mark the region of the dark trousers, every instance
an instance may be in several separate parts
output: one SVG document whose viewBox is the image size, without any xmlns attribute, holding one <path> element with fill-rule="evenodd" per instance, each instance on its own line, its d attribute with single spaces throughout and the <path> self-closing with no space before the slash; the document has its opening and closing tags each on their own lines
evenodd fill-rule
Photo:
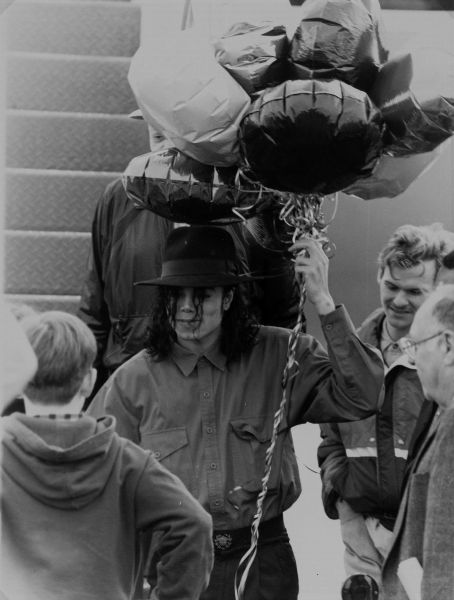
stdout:
<svg viewBox="0 0 454 600">
<path fill-rule="evenodd" d="M 254 562 L 249 573 L 245 589 L 244 600 L 293 600 L 297 600 L 299 587 L 296 563 L 292 548 L 287 540 L 278 539 L 259 546 Z M 235 600 L 234 583 L 236 569 L 246 549 L 220 556 L 216 554 L 209 585 L 206 591 L 200 596 L 200 600 Z"/>
</svg>

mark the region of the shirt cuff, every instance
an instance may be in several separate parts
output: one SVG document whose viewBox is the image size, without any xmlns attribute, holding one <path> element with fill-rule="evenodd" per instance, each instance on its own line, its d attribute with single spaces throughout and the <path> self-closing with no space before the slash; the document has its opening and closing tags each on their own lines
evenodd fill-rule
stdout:
<svg viewBox="0 0 454 600">
<path fill-rule="evenodd" d="M 334 333 L 337 335 L 343 335 L 355 333 L 355 328 L 344 305 L 336 305 L 335 310 L 325 315 L 320 315 L 320 321 L 324 335 L 330 336 Z"/>
</svg>

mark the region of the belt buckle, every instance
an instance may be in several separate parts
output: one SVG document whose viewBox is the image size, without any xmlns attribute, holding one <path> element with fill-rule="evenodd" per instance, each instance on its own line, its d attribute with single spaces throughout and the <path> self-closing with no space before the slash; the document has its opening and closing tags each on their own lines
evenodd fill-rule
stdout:
<svg viewBox="0 0 454 600">
<path fill-rule="evenodd" d="M 232 545 L 233 539 L 231 535 L 227 533 L 219 533 L 214 536 L 214 537 L 213 541 L 214 545 L 217 550 L 229 550 Z"/>
</svg>

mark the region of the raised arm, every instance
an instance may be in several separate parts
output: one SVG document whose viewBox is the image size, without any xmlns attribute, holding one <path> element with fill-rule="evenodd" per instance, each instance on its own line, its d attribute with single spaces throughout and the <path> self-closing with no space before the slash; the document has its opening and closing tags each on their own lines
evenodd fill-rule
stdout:
<svg viewBox="0 0 454 600">
<path fill-rule="evenodd" d="M 384 368 L 382 359 L 378 350 L 360 340 L 344 307 L 335 305 L 328 286 L 328 260 L 319 243 L 310 239 L 297 241 L 291 249 L 296 252 L 295 271 L 304 278 L 308 300 L 311 302 L 319 315 L 328 350 L 328 357 L 319 342 L 309 336 L 302 340 L 298 350 L 299 372 L 293 380 L 292 398 L 293 412 L 291 419 L 295 422 L 337 422 L 362 419 L 375 413 L 379 407 L 384 380 Z"/>
</svg>

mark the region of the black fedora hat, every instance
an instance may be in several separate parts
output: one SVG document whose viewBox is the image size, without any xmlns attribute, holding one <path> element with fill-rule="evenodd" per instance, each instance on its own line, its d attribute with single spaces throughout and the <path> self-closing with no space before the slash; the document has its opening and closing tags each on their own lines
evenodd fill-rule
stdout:
<svg viewBox="0 0 454 600">
<path fill-rule="evenodd" d="M 238 257 L 232 236 L 224 229 L 212 226 L 184 226 L 173 230 L 168 236 L 164 253 L 161 277 L 149 280 L 135 282 L 135 285 L 150 285 L 184 287 L 210 287 L 234 285 L 263 278 L 246 274 L 240 274 L 238 270 Z"/>
</svg>

